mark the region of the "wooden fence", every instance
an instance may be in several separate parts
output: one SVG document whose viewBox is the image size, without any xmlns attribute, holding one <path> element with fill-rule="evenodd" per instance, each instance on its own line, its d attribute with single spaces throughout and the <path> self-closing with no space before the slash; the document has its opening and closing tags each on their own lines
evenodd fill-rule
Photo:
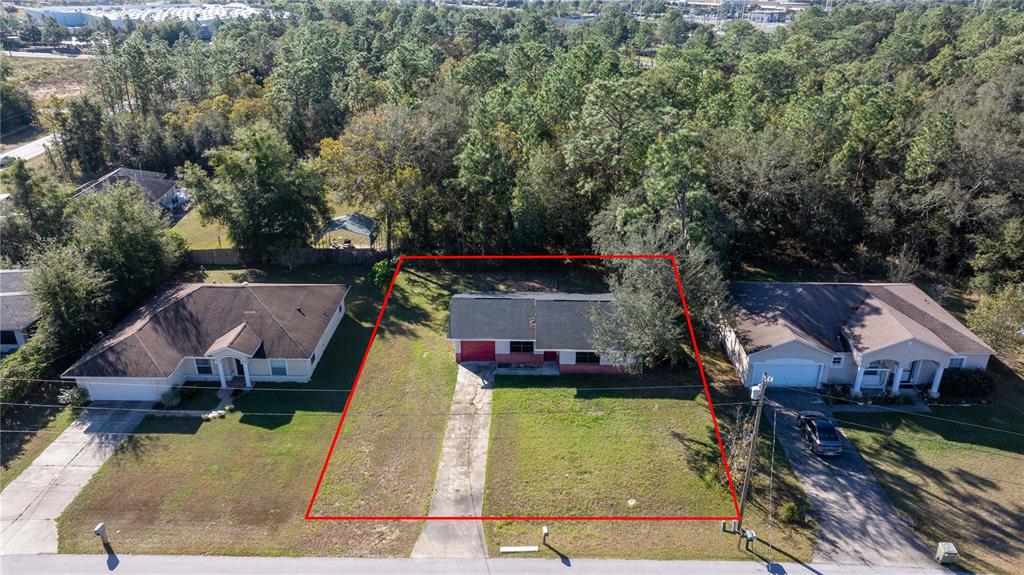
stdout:
<svg viewBox="0 0 1024 575">
<path fill-rule="evenodd" d="M 323 264 L 342 265 L 357 265 L 373 263 L 386 257 L 386 253 L 372 248 L 347 248 L 343 249 L 327 248 L 301 248 L 270 253 L 258 258 L 244 255 L 235 247 L 225 249 L 212 249 L 190 250 L 187 256 L 188 263 L 194 265 L 239 265 L 245 263 L 267 263 L 283 265 Z"/>
</svg>

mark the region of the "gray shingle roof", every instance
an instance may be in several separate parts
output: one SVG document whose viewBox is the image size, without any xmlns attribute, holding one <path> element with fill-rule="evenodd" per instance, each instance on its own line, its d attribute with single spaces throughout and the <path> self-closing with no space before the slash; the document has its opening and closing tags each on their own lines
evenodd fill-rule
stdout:
<svg viewBox="0 0 1024 575">
<path fill-rule="evenodd" d="M 248 354 L 262 348 L 262 356 L 274 358 L 305 358 L 309 357 L 348 290 L 347 286 L 336 284 L 171 284 L 132 313 L 64 373 L 64 377 L 167 377 L 185 357 L 202 357 L 218 342 Z"/>
<path fill-rule="evenodd" d="M 595 348 L 591 342 L 593 328 L 590 318 L 590 313 L 594 306 L 609 307 L 611 300 L 611 294 L 583 294 L 519 292 L 515 293 L 476 293 L 458 294 L 453 297 L 450 305 L 449 338 L 461 340 L 502 340 L 535 341 L 536 349 L 566 349 L 589 350 Z"/>
<path fill-rule="evenodd" d="M 129 181 L 135 184 L 152 202 L 157 202 L 172 189 L 176 186 L 177 180 L 168 177 L 166 173 L 133 169 L 121 167 L 97 179 L 82 186 L 75 191 L 74 196 L 79 196 L 101 191 L 108 186 L 121 181 Z"/>
<path fill-rule="evenodd" d="M 29 270 L 0 270 L 0 329 L 5 330 L 23 331 L 39 319 L 39 312 L 34 300 L 28 290 L 28 276 Z"/>
<path fill-rule="evenodd" d="M 912 339 L 916 339 L 951 353 L 993 353 L 991 348 L 959 322 L 952 315 L 913 284 L 818 283 L 737 282 L 730 286 L 731 299 L 738 312 L 736 332 L 746 352 L 752 353 L 790 341 L 801 341 L 830 352 L 850 351 L 849 346 L 863 353 Z"/>
</svg>

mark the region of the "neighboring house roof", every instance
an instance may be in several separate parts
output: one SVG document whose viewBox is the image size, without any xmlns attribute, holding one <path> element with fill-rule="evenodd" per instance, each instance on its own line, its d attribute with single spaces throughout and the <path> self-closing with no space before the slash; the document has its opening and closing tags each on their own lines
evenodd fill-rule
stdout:
<svg viewBox="0 0 1024 575">
<path fill-rule="evenodd" d="M 108 186 L 121 181 L 129 181 L 138 186 L 151 201 L 158 202 L 177 185 L 177 180 L 168 177 L 166 173 L 132 169 L 121 167 L 103 176 L 76 189 L 74 193 L 75 197 L 101 191 Z"/>
<path fill-rule="evenodd" d="M 738 312 L 737 335 L 745 351 L 753 353 L 791 341 L 799 341 L 827 352 L 848 352 L 852 349 L 864 353 L 914 339 L 949 353 L 994 353 L 992 349 L 925 293 L 912 284 L 736 282 L 730 286 L 731 299 Z"/>
<path fill-rule="evenodd" d="M 170 284 L 125 319 L 64 373 L 63 377 L 167 377 L 185 357 L 202 357 L 212 350 L 229 347 L 247 355 L 275 358 L 309 358 L 347 292 L 347 286 L 336 284 Z"/>
<path fill-rule="evenodd" d="M 29 270 L 0 270 L 0 329 L 4 330 L 23 331 L 39 319 L 39 312 L 35 302 L 28 290 L 28 276 Z"/>
<path fill-rule="evenodd" d="M 592 343 L 593 329 L 590 313 L 595 306 L 610 308 L 611 294 L 577 294 L 559 293 L 517 292 L 513 293 L 468 293 L 454 295 L 450 305 L 449 338 L 461 340 L 501 340 L 534 341 L 537 349 L 568 349 L 589 350 L 595 348 Z"/>
</svg>

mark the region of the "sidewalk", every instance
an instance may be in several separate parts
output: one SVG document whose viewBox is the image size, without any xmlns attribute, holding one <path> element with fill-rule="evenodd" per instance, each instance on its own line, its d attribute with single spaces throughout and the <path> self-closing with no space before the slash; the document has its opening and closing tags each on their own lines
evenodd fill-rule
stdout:
<svg viewBox="0 0 1024 575">
<path fill-rule="evenodd" d="M 15 479 L 0 494 L 0 554 L 57 553 L 57 533 L 56 520 L 124 439 L 123 433 L 132 431 L 146 413 L 141 411 L 125 411 L 113 409 L 87 409 Z M 98 403 L 96 407 L 114 407 L 149 408 L 151 403 Z"/>
<path fill-rule="evenodd" d="M 926 568 L 822 564 L 805 565 L 788 563 L 774 564 L 731 561 L 678 561 L 571 559 L 571 567 L 556 559 L 388 559 L 190 556 L 120 556 L 108 555 L 0 556 L 0 573 L 31 573 L 35 575 L 73 575 L 115 572 L 122 575 L 143 574 L 198 575 L 207 573 L 249 575 L 295 573 L 303 575 L 349 573 L 372 575 L 399 573 L 406 575 L 470 574 L 509 575 L 547 574 L 646 575 L 733 575 L 761 574 L 782 575 L 949 575 L 956 572 L 938 566 Z"/>
</svg>

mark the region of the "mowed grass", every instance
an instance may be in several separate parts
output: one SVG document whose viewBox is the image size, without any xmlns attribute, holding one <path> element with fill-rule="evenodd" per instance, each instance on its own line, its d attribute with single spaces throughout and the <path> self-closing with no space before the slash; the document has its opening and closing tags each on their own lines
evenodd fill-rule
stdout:
<svg viewBox="0 0 1024 575">
<path fill-rule="evenodd" d="M 172 225 L 172 230 L 180 234 L 187 241 L 189 249 L 205 249 L 230 248 L 235 246 L 228 236 L 226 227 L 218 222 L 211 221 L 202 223 L 197 209 L 193 209 Z M 327 240 L 333 237 L 337 238 L 339 243 L 345 238 L 351 239 L 354 245 L 361 246 L 368 244 L 368 239 L 364 236 L 341 231 L 329 234 Z M 333 216 L 343 215 L 359 210 L 348 204 L 331 201 L 329 205 Z"/>
<path fill-rule="evenodd" d="M 174 224 L 172 229 L 186 239 L 189 249 L 204 249 L 227 248 L 233 247 L 233 243 L 228 237 L 226 228 L 220 224 L 215 222 L 202 223 L 197 210 L 192 210 Z"/>
<path fill-rule="evenodd" d="M 685 459 L 688 449 L 718 451 L 714 436 L 709 434 L 711 419 L 700 381 L 672 373 L 655 372 L 641 377 L 565 375 L 556 378 L 498 376 L 493 394 L 493 401 L 485 515 L 582 516 L 731 516 L 735 513 L 728 488 L 687 469 Z"/>
<path fill-rule="evenodd" d="M 4 488 L 32 463 L 74 420 L 77 415 L 77 411 L 61 407 L 13 406 L 3 416 L 3 435 L 0 449 L 0 491 Z M 38 401 L 52 402 L 52 396 L 45 396 L 38 397 L 29 397 L 25 402 Z"/>
<path fill-rule="evenodd" d="M 934 408 L 931 415 L 939 419 L 900 414 L 885 415 L 847 414 L 843 416 L 843 428 L 862 454 L 899 512 L 910 519 L 916 533 L 932 548 L 938 541 L 952 541 L 961 554 L 961 565 L 979 572 L 1020 573 L 1024 551 L 1024 484 L 1019 471 L 1024 464 L 1024 437 L 1019 423 L 1024 415 L 1024 380 L 1006 365 L 993 358 L 990 368 L 998 376 L 999 388 L 990 405 Z M 993 429 L 983 429 L 965 424 L 985 426 Z"/>
<path fill-rule="evenodd" d="M 322 516 L 371 515 L 378 516 L 423 515 L 427 513 L 456 376 L 456 367 L 451 346 L 444 338 L 448 291 L 445 285 L 426 277 L 403 272 L 399 277 L 365 366 L 313 509 L 313 514 Z M 386 554 L 406 556 L 410 553 L 422 527 L 420 522 L 385 521 L 374 524 L 377 535 L 376 547 Z"/>
<path fill-rule="evenodd" d="M 484 514 L 531 515 L 574 515 L 595 512 L 611 516 L 734 515 L 729 487 L 715 481 L 714 472 L 688 466 L 684 452 L 689 449 L 711 458 L 719 466 L 718 445 L 710 430 L 711 418 L 702 388 L 636 391 L 622 390 L 586 391 L 598 387 L 687 385 L 701 385 L 698 374 L 649 374 L 638 381 L 628 378 L 559 377 L 580 387 L 555 386 L 539 389 L 519 378 L 501 378 L 495 390 Z M 737 545 L 737 537 L 721 532 L 721 521 L 520 521 L 502 520 L 483 523 L 491 555 L 499 555 L 498 546 L 540 544 L 541 526 L 549 526 L 548 546 L 531 555 L 569 560 L 580 557 L 670 559 L 757 559 Z M 787 525 L 778 520 L 778 510 L 789 501 L 803 506 L 807 500 L 778 444 L 773 452 L 771 429 L 765 421 L 745 524 L 759 534 L 761 554 L 774 561 L 810 561 L 814 534 L 811 525 Z M 748 399 L 720 349 L 701 347 L 720 426 L 724 434 L 736 418 L 737 405 Z M 549 413 L 527 418 L 497 414 L 525 409 Z M 733 473 L 738 493 L 740 478 Z"/>
</svg>

